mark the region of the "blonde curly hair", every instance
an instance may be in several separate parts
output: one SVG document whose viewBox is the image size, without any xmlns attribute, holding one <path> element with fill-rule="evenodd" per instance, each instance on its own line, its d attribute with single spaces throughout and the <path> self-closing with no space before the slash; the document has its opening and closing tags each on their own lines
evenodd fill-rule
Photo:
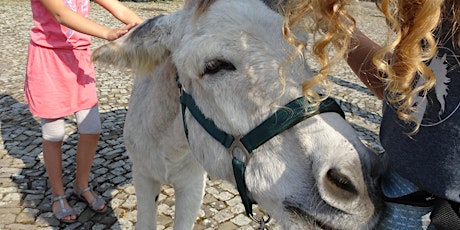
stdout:
<svg viewBox="0 0 460 230">
<path fill-rule="evenodd" d="M 399 118 L 403 121 L 411 121 L 416 124 L 413 131 L 417 132 L 420 122 L 416 118 L 411 115 L 416 109 L 414 102 L 414 95 L 421 94 L 426 95 L 430 89 L 434 87 L 436 80 L 434 73 L 430 70 L 426 64 L 427 61 L 433 58 L 437 51 L 437 41 L 434 36 L 434 32 L 440 23 L 441 13 L 441 8 L 445 0 L 383 0 L 377 4 L 379 8 L 385 16 L 390 27 L 395 33 L 395 39 L 378 51 L 376 53 L 373 58 L 374 65 L 381 71 L 385 73 L 385 78 L 381 78 L 386 87 L 386 98 L 390 104 L 397 105 L 397 113 Z M 382 58 L 389 52 L 393 52 L 392 59 L 389 63 Z M 415 83 L 419 76 L 421 83 L 415 88 Z"/>
<path fill-rule="evenodd" d="M 434 57 L 437 51 L 437 38 L 440 38 L 440 33 L 449 34 L 457 48 L 460 43 L 457 29 L 460 18 L 460 3 L 456 0 L 379 0 L 375 3 L 384 15 L 394 36 L 379 50 L 374 54 L 373 63 L 384 75 L 380 79 L 385 85 L 386 97 L 390 104 L 397 105 L 398 118 L 406 122 L 415 122 L 414 133 L 418 130 L 420 123 L 412 114 L 416 108 L 412 97 L 417 94 L 426 94 L 435 84 L 435 74 L 427 67 L 426 62 Z M 331 61 L 336 60 L 328 56 L 328 47 L 335 47 L 336 57 L 346 58 L 347 52 L 352 48 L 353 32 L 356 24 L 354 19 L 346 11 L 345 7 L 351 1 L 343 0 L 294 0 L 287 1 L 286 12 L 286 18 L 283 30 L 287 40 L 299 50 L 305 46 L 305 41 L 299 40 L 291 31 L 296 25 L 310 23 L 314 32 L 321 35 L 314 43 L 312 51 L 317 58 L 320 68 L 318 75 L 311 80 L 305 82 L 303 87 L 305 96 L 315 95 L 310 88 L 327 80 L 327 75 L 330 69 Z M 414 83 L 419 75 L 423 80 L 423 84 L 415 87 Z M 393 53 L 391 61 L 384 57 L 392 52 Z"/>
<path fill-rule="evenodd" d="M 283 34 L 287 40 L 297 48 L 290 60 L 294 59 L 298 55 L 302 54 L 307 45 L 306 39 L 298 38 L 295 31 L 300 28 L 312 32 L 315 36 L 315 41 L 312 47 L 312 51 L 319 65 L 318 74 L 314 77 L 306 81 L 302 84 L 302 89 L 305 97 L 315 104 L 327 95 L 321 97 L 314 91 L 311 88 L 322 83 L 327 85 L 329 82 L 327 77 L 333 64 L 342 59 L 346 54 L 351 41 L 355 23 L 354 19 L 348 14 L 345 8 L 353 0 L 289 0 L 284 2 L 283 12 L 286 16 L 283 27 Z M 331 51 L 336 52 L 333 59 L 329 54 Z"/>
</svg>

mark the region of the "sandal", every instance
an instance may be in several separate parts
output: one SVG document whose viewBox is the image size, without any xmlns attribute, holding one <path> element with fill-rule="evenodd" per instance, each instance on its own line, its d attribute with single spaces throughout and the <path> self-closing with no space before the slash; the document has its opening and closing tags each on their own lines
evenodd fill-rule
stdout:
<svg viewBox="0 0 460 230">
<path fill-rule="evenodd" d="M 77 189 L 75 185 L 73 194 L 80 200 L 86 202 L 92 210 L 96 211 L 94 212 L 102 213 L 106 212 L 107 209 L 105 200 L 104 200 L 93 191 L 92 191 L 90 187 L 87 187 L 81 190 Z M 89 201 L 84 197 L 81 195 L 86 192 L 91 192 L 94 197 L 91 201 Z M 104 206 L 104 208 L 100 210 L 101 209 L 97 209 L 102 206 L 103 204 Z"/>
<path fill-rule="evenodd" d="M 52 196 L 51 206 L 52 206 L 54 202 L 59 201 L 59 202 L 61 209 L 54 210 L 52 211 L 55 218 L 62 222 L 67 223 L 73 223 L 77 221 L 77 219 L 69 219 L 71 220 L 62 219 L 62 218 L 74 215 L 76 216 L 76 212 L 70 207 L 66 208 L 64 202 L 65 196 Z"/>
</svg>

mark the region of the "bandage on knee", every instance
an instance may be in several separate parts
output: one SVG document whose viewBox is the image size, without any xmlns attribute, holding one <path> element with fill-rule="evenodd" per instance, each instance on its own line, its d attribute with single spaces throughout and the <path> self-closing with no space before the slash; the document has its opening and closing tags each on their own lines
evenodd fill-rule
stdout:
<svg viewBox="0 0 460 230">
<path fill-rule="evenodd" d="M 48 141 L 55 142 L 63 141 L 65 134 L 64 120 L 63 118 L 51 119 L 41 118 L 42 134 L 43 139 Z"/>
</svg>

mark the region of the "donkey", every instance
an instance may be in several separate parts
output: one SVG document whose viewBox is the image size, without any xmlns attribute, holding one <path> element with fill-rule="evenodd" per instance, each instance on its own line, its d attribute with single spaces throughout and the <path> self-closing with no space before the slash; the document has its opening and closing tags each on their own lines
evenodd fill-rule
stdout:
<svg viewBox="0 0 460 230">
<path fill-rule="evenodd" d="M 136 228 L 149 229 L 156 225 L 157 200 L 162 184 L 171 184 L 175 190 L 175 206 L 174 229 L 192 229 L 200 208 L 203 196 L 206 176 L 223 179 L 236 184 L 248 216 L 252 216 L 251 205 L 256 203 L 280 224 L 283 229 L 372 229 L 379 218 L 381 203 L 378 198 L 377 181 L 382 170 L 377 155 L 362 144 L 355 131 L 345 120 L 334 101 L 330 99 L 317 108 L 303 99 L 301 83 L 313 76 L 312 70 L 301 57 L 286 64 L 293 51 L 292 46 L 286 42 L 281 33 L 283 17 L 259 0 L 191 0 L 185 2 L 182 9 L 171 14 L 158 16 L 145 21 L 120 39 L 97 48 L 93 54 L 93 61 L 136 70 L 124 131 L 124 141 L 133 165 L 133 175 L 138 207 Z"/>
</svg>

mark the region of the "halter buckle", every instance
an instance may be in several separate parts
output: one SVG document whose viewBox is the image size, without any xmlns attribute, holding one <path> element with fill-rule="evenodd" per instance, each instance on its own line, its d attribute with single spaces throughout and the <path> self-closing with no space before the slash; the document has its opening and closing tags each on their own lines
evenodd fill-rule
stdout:
<svg viewBox="0 0 460 230">
<path fill-rule="evenodd" d="M 248 151 L 244 145 L 241 141 L 242 135 L 237 135 L 239 136 L 233 137 L 235 138 L 230 147 L 227 149 L 231 156 L 234 157 L 244 163 L 244 164 L 246 167 L 251 157 L 251 155 Z"/>
</svg>

